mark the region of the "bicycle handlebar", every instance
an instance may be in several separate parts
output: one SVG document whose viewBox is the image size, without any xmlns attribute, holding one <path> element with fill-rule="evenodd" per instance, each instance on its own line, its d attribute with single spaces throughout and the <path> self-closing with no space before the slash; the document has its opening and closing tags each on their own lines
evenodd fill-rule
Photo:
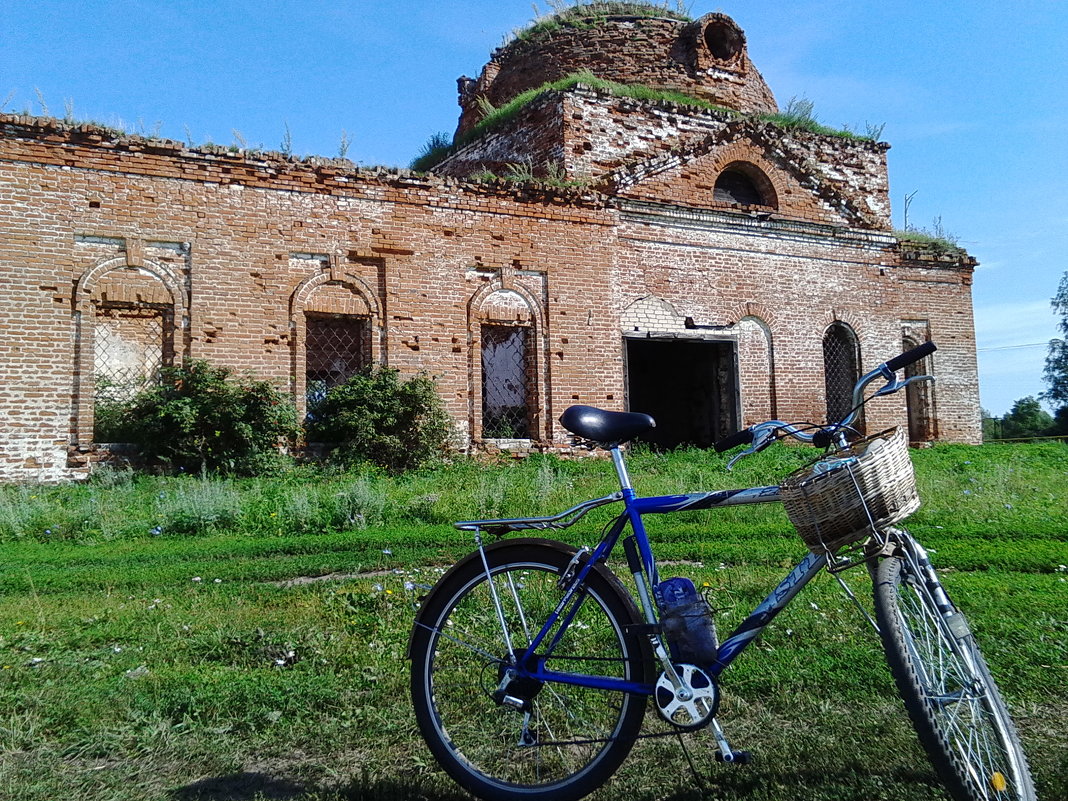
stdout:
<svg viewBox="0 0 1068 801">
<path fill-rule="evenodd" d="M 890 372 L 894 372 L 921 359 L 934 352 L 937 348 L 933 342 L 928 341 L 893 358 L 884 364 Z"/>
<path fill-rule="evenodd" d="M 828 423 L 826 427 L 811 427 L 812 431 L 805 431 L 792 424 L 777 420 L 757 424 L 718 440 L 714 445 L 716 452 L 722 452 L 743 444 L 751 445 L 728 462 L 728 468 L 739 458 L 762 450 L 777 438 L 791 436 L 801 441 L 811 443 L 815 440 L 833 442 L 854 422 L 861 407 L 872 398 L 896 392 L 914 381 L 933 380 L 932 376 L 914 376 L 899 382 L 895 371 L 921 360 L 938 349 L 933 342 L 928 341 L 881 364 L 858 380 L 853 389 L 853 407 L 843 420 Z M 881 376 L 887 383 L 868 398 L 864 398 L 864 391 L 869 384 Z"/>
<path fill-rule="evenodd" d="M 718 452 L 723 452 L 742 444 L 750 444 L 753 440 L 753 431 L 750 427 L 736 432 L 714 443 L 714 449 Z"/>
</svg>

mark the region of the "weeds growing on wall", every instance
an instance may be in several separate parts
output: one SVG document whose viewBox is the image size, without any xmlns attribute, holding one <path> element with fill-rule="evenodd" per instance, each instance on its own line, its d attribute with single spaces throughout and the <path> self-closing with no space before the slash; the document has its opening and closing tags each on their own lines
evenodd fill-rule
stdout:
<svg viewBox="0 0 1068 801">
<path fill-rule="evenodd" d="M 654 103 L 670 103 L 697 109 L 719 112 L 739 119 L 745 117 L 742 113 L 678 91 L 661 89 L 638 84 L 623 84 L 600 78 L 584 70 L 520 93 L 500 107 L 495 107 L 483 98 L 479 100 L 484 116 L 474 128 L 450 144 L 444 134 L 433 135 L 410 166 L 413 170 L 424 172 L 429 171 L 467 145 L 514 119 L 523 108 L 549 92 L 570 90 L 579 85 L 619 97 Z M 847 128 L 837 129 L 819 123 L 815 116 L 813 103 L 805 98 L 792 98 L 784 111 L 776 114 L 757 114 L 754 118 L 790 130 L 801 130 L 822 135 L 867 141 L 875 141 L 883 131 L 881 126 L 867 125 L 867 135 L 859 134 Z"/>
<path fill-rule="evenodd" d="M 661 17 L 687 22 L 692 20 L 683 2 L 664 0 L 660 2 L 638 0 L 630 2 L 569 2 L 565 0 L 548 0 L 549 11 L 539 15 L 530 26 L 513 32 L 513 38 L 519 40 L 531 40 L 550 34 L 554 31 L 566 27 L 583 29 L 595 27 L 610 16 Z M 534 9 L 538 14 L 538 6 L 534 3 Z"/>
</svg>

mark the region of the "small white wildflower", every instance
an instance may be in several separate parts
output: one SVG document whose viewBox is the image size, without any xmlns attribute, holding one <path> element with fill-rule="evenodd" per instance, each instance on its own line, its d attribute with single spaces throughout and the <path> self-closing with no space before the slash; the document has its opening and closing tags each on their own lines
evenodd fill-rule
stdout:
<svg viewBox="0 0 1068 801">
<path fill-rule="evenodd" d="M 817 603 L 813 602 L 810 601 L 809 604 L 811 608 L 815 610 L 819 610 L 819 607 Z"/>
<path fill-rule="evenodd" d="M 113 649 L 112 649 L 114 653 L 121 653 L 123 649 L 119 646 L 113 646 Z"/>
<path fill-rule="evenodd" d="M 192 578 L 192 581 L 198 583 L 202 581 L 202 579 L 200 576 L 196 576 Z"/>
<path fill-rule="evenodd" d="M 222 583 L 223 580 L 220 578 L 215 578 L 213 582 L 217 584 Z"/>
<path fill-rule="evenodd" d="M 391 549 L 383 549 L 382 552 L 385 555 L 390 556 L 393 554 L 392 553 Z"/>
<path fill-rule="evenodd" d="M 373 585 L 372 584 L 372 589 L 376 592 L 382 592 L 384 589 L 383 585 L 377 583 Z"/>
<path fill-rule="evenodd" d="M 405 581 L 403 586 L 405 591 L 408 592 L 414 591 L 415 587 L 414 582 L 410 581 Z"/>
</svg>

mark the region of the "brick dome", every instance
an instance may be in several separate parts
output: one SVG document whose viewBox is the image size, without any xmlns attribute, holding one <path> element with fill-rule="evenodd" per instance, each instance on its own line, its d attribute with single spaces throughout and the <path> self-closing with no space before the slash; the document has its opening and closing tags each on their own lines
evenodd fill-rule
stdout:
<svg viewBox="0 0 1068 801">
<path fill-rule="evenodd" d="M 748 57 L 745 34 L 729 16 L 713 12 L 693 21 L 635 15 L 598 15 L 596 5 L 574 7 L 556 26 L 519 37 L 494 52 L 478 79 L 459 78 L 459 103 L 463 109 L 457 134 L 468 132 L 484 116 L 482 98 L 497 108 L 522 92 L 585 70 L 602 79 L 625 84 L 637 84 L 685 93 L 742 112 L 775 113 L 778 109 L 773 95 Z M 583 9 L 589 9 L 589 16 L 581 16 Z"/>
</svg>

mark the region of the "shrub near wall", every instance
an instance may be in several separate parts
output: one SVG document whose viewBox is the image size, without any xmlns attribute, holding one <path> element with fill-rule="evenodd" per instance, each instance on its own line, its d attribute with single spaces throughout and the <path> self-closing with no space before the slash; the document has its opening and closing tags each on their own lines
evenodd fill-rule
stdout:
<svg viewBox="0 0 1068 801">
<path fill-rule="evenodd" d="M 312 405 L 306 427 L 308 440 L 331 443 L 331 460 L 345 464 L 370 462 L 393 472 L 418 468 L 443 455 L 447 448 L 450 430 L 449 420 L 433 380 L 423 372 L 402 382 L 396 369 L 377 366 L 354 375 L 344 383 L 330 389 L 322 399 Z"/>
<path fill-rule="evenodd" d="M 300 432 L 295 409 L 287 396 L 275 389 L 270 383 L 237 376 L 231 368 L 211 365 L 205 361 L 195 360 L 182 367 L 163 368 L 159 384 L 139 392 L 113 423 L 134 444 L 149 463 L 175 472 L 192 471 L 252 475 L 278 468 L 280 446 L 295 441 Z"/>
</svg>

